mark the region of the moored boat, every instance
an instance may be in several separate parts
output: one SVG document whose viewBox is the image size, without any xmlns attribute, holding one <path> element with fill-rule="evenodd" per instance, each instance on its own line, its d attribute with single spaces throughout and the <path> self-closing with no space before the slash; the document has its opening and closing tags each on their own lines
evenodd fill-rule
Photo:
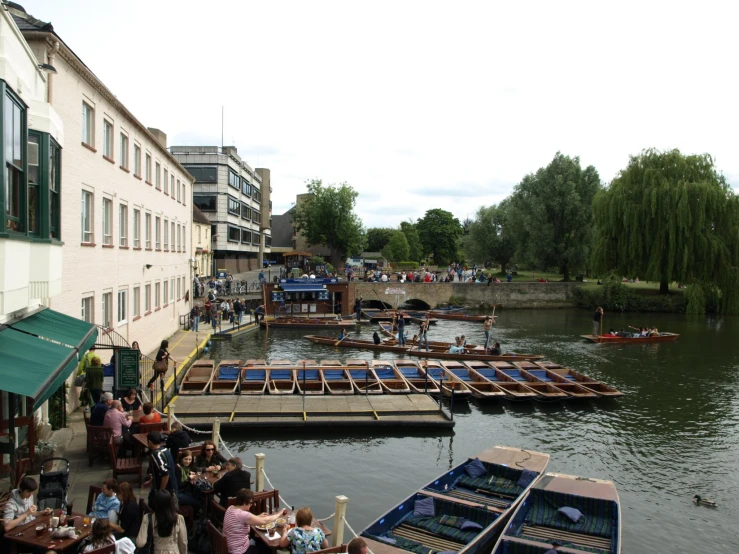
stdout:
<svg viewBox="0 0 739 554">
<path fill-rule="evenodd" d="M 343 320 L 324 318 L 297 318 L 279 318 L 267 321 L 264 320 L 260 321 L 260 326 L 263 327 L 267 326 L 271 329 L 276 328 L 340 328 L 354 326 L 358 323 L 354 320 Z"/>
<path fill-rule="evenodd" d="M 353 382 L 355 391 L 360 394 L 383 394 L 383 389 L 378 378 L 370 367 L 368 363 L 365 363 L 365 367 L 348 367 L 347 370 Z"/>
<path fill-rule="evenodd" d="M 513 513 L 508 524 L 493 549 L 493 554 L 511 554 L 547 551 L 555 541 L 560 544 L 564 552 L 592 552 L 600 554 L 621 554 L 621 530 L 622 522 L 620 501 L 616 487 L 611 481 L 546 472 L 528 491 Z M 574 521 L 568 514 L 579 517 Z"/>
<path fill-rule="evenodd" d="M 455 380 L 463 382 L 471 391 L 473 397 L 481 399 L 499 399 L 506 396 L 505 391 L 492 382 L 475 379 L 471 370 L 461 362 L 453 361 L 440 362 L 450 377 Z"/>
<path fill-rule="evenodd" d="M 320 370 L 324 380 L 326 391 L 328 394 L 335 395 L 350 395 L 354 394 L 354 385 L 351 377 L 348 371 L 343 368 L 327 368 Z"/>
<path fill-rule="evenodd" d="M 466 361 L 465 364 L 471 371 L 470 376 L 476 381 L 489 382 L 495 385 L 504 391 L 506 395 L 504 398 L 508 400 L 527 400 L 536 398 L 538 393 L 522 384 L 504 375 L 500 375 L 496 368 L 491 367 L 489 363 L 480 361 Z"/>
<path fill-rule="evenodd" d="M 483 347 L 479 346 L 472 348 L 468 346 L 465 353 L 453 353 L 440 349 L 431 348 L 427 351 L 414 346 L 407 351 L 409 355 L 426 358 L 449 360 L 469 360 L 492 361 L 505 361 L 536 360 L 543 359 L 544 355 L 528 354 L 506 353 L 498 355 L 488 354 Z"/>
<path fill-rule="evenodd" d="M 412 392 L 416 393 L 436 395 L 441 393 L 438 386 L 433 380 L 428 378 L 426 374 L 420 370 L 418 361 L 395 360 L 394 365 L 398 371 L 403 377 L 408 384 Z"/>
<path fill-rule="evenodd" d="M 241 379 L 239 387 L 242 395 L 264 395 L 267 387 L 267 368 L 253 367 L 245 367 L 241 368 Z"/>
<path fill-rule="evenodd" d="M 213 375 L 210 385 L 210 394 L 235 394 L 239 382 L 240 368 L 242 363 L 241 360 L 222 360 L 218 365 Z"/>
<path fill-rule="evenodd" d="M 551 378 L 559 383 L 564 382 L 569 382 L 576 383 L 594 392 L 601 397 L 620 397 L 625 394 L 611 386 L 562 365 L 547 361 L 536 362 L 536 365 L 546 370 Z"/>
<path fill-rule="evenodd" d="M 606 344 L 640 344 L 664 342 L 674 342 L 680 335 L 676 333 L 663 332 L 658 335 L 646 336 L 636 336 L 624 337 L 608 335 L 581 335 L 581 337 L 591 342 Z"/>
<path fill-rule="evenodd" d="M 184 395 L 192 395 L 205 394 L 213 376 L 215 365 L 213 360 L 197 360 L 190 367 L 184 377 L 179 390 L 179 394 Z"/>
<path fill-rule="evenodd" d="M 409 394 L 411 391 L 410 386 L 398 369 L 389 362 L 381 360 L 374 360 L 372 364 L 372 369 L 382 388 L 386 393 L 395 394 Z"/>
<path fill-rule="evenodd" d="M 381 516 L 360 533 L 372 551 L 378 554 L 400 554 L 406 552 L 421 554 L 436 554 L 443 551 L 470 554 L 488 553 L 496 538 L 521 500 L 541 476 L 549 461 L 549 455 L 510 447 L 496 446 L 485 451 L 444 473 Z"/>
<path fill-rule="evenodd" d="M 506 362 L 491 362 L 490 365 L 496 368 L 499 372 L 504 374 L 511 379 L 522 384 L 538 393 L 536 400 L 563 400 L 569 398 L 568 394 L 550 383 L 543 382 L 522 370 L 512 363 Z"/>
<path fill-rule="evenodd" d="M 269 394 L 282 395 L 293 394 L 296 389 L 296 371 L 292 369 L 282 369 L 273 367 L 268 370 L 269 371 L 267 381 Z"/>
<path fill-rule="evenodd" d="M 313 395 L 320 395 L 324 394 L 325 382 L 321 373 L 318 369 L 304 369 L 297 369 L 296 376 L 295 387 L 298 394 Z"/>
<path fill-rule="evenodd" d="M 454 396 L 463 398 L 471 396 L 472 392 L 468 386 L 460 380 L 451 378 L 446 372 L 444 368 L 437 362 L 433 361 L 424 361 L 418 364 L 421 372 L 427 374 L 430 380 L 434 381 L 444 396 L 450 396 L 454 393 Z"/>
<path fill-rule="evenodd" d="M 395 345 L 384 343 L 376 344 L 372 341 L 352 338 L 345 338 L 340 340 L 335 337 L 316 335 L 307 335 L 303 337 L 312 342 L 337 347 L 353 348 L 362 349 L 399 352 L 404 352 L 408 351 L 409 347 Z"/>
<path fill-rule="evenodd" d="M 539 381 L 553 384 L 560 390 L 568 394 L 571 398 L 582 399 L 589 399 L 598 398 L 599 395 L 593 391 L 579 384 L 563 379 L 556 379 L 549 375 L 547 370 L 543 369 L 535 362 L 522 361 L 514 363 L 515 366 L 522 370 L 525 374 L 530 375 Z"/>
</svg>

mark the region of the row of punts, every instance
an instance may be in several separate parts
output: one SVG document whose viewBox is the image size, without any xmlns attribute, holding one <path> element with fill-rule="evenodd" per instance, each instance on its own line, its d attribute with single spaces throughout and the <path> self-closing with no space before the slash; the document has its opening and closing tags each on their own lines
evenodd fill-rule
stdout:
<svg viewBox="0 0 739 554">
<path fill-rule="evenodd" d="M 338 360 L 300 360 L 294 363 L 287 360 L 272 360 L 270 364 L 263 360 L 223 360 L 216 367 L 212 360 L 200 360 L 190 367 L 180 386 L 179 394 L 186 395 L 218 394 L 271 395 L 304 394 L 308 395 L 401 394 L 419 393 L 463 398 L 552 401 L 571 399 L 592 399 L 624 396 L 617 389 L 569 368 L 550 362 L 528 361 L 470 361 L 464 362 L 452 361 L 372 360 L 350 359 L 343 363 Z"/>
<path fill-rule="evenodd" d="M 556 541 L 562 548 L 562 552 L 608 554 L 620 554 L 622 521 L 620 501 L 616 487 L 612 481 L 545 472 L 550 458 L 548 454 L 504 446 L 495 446 L 447 471 L 389 510 L 374 521 L 360 533 L 374 554 L 436 554 L 442 552 L 455 552 L 459 554 L 491 554 L 546 553 Z M 573 510 L 580 511 L 580 517 L 574 522 L 567 514 L 573 514 Z"/>
</svg>

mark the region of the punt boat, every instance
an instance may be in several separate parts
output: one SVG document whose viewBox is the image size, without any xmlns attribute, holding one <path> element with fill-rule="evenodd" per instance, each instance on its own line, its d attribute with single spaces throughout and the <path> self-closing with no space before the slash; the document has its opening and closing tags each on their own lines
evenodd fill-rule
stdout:
<svg viewBox="0 0 739 554">
<path fill-rule="evenodd" d="M 360 533 L 372 551 L 378 554 L 403 554 L 409 552 L 420 554 L 436 554 L 442 552 L 455 552 L 459 554 L 487 554 L 524 496 L 532 489 L 548 464 L 550 455 L 506 446 L 497 446 L 484 451 L 447 471 L 383 514 Z"/>
<path fill-rule="evenodd" d="M 351 337 L 340 340 L 336 337 L 316 335 L 307 335 L 303 337 L 312 342 L 319 344 L 323 344 L 336 347 L 342 347 L 362 349 L 399 352 L 404 353 L 408 351 L 409 347 L 385 343 L 375 344 L 370 340 L 356 339 Z"/>
<path fill-rule="evenodd" d="M 546 370 L 551 378 L 556 382 L 558 387 L 562 383 L 567 381 L 578 384 L 590 390 L 603 397 L 620 397 L 625 394 L 613 387 L 567 367 L 548 361 L 536 362 L 536 365 Z"/>
<path fill-rule="evenodd" d="M 205 394 L 211 382 L 214 371 L 215 365 L 213 360 L 197 360 L 188 370 L 184 377 L 179 390 L 179 394 L 184 395 L 190 395 Z"/>
<path fill-rule="evenodd" d="M 433 361 L 425 361 L 419 364 L 420 371 L 428 375 L 430 381 L 432 379 L 442 392 L 443 396 L 451 396 L 453 393 L 455 397 L 462 398 L 471 396 L 472 392 L 468 386 L 463 381 L 452 379 L 444 370 L 440 363 Z"/>
<path fill-rule="evenodd" d="M 240 369 L 242 362 L 241 360 L 222 360 L 217 366 L 210 384 L 210 394 L 235 394 L 239 381 Z"/>
<path fill-rule="evenodd" d="M 296 389 L 296 370 L 285 368 L 283 369 L 279 368 L 279 363 L 276 367 L 273 361 L 272 367 L 268 370 L 267 385 L 269 393 L 277 395 L 284 395 L 293 394 Z"/>
<path fill-rule="evenodd" d="M 470 360 L 493 361 L 505 361 L 536 360 L 543 359 L 544 355 L 528 354 L 504 353 L 497 355 L 486 353 L 483 346 L 472 347 L 472 345 L 467 345 L 466 349 L 466 353 L 451 353 L 446 350 L 440 348 L 436 349 L 429 344 L 430 350 L 422 350 L 415 346 L 409 349 L 407 353 L 413 356 L 436 359 L 453 360 Z"/>
<path fill-rule="evenodd" d="M 470 370 L 470 376 L 474 381 L 489 382 L 495 385 L 504 391 L 506 400 L 526 400 L 533 399 L 539 396 L 537 392 L 518 382 L 504 375 L 500 376 L 497 369 L 491 366 L 489 363 L 480 361 L 466 361 L 465 364 Z"/>
<path fill-rule="evenodd" d="M 489 399 L 502 398 L 506 396 L 505 391 L 492 382 L 476 379 L 471 370 L 461 362 L 452 361 L 440 362 L 451 379 L 463 382 L 471 391 L 472 396 L 479 399 Z"/>
<path fill-rule="evenodd" d="M 268 370 L 263 367 L 247 367 L 241 367 L 240 393 L 244 395 L 262 395 L 266 394 Z"/>
<path fill-rule="evenodd" d="M 248 359 L 244 362 L 244 366 L 260 366 L 267 365 L 267 363 L 265 359 Z M 270 363 L 275 364 L 275 360 Z"/>
<path fill-rule="evenodd" d="M 389 340 L 382 341 L 385 343 L 392 345 L 397 345 L 397 337 L 396 339 L 397 332 L 393 332 L 392 324 L 388 322 L 379 322 L 378 324 L 381 331 L 384 336 L 388 337 Z M 433 341 L 428 341 L 430 348 L 445 350 L 448 350 L 453 343 L 441 341 Z M 418 339 L 408 338 L 409 333 L 406 329 L 406 342 L 408 347 L 418 347 Z M 477 345 L 468 343 L 465 348 L 476 348 Z"/>
<path fill-rule="evenodd" d="M 394 366 L 407 382 L 412 393 L 416 393 L 436 395 L 441 393 L 437 384 L 426 376 L 425 372 L 421 371 L 418 364 L 420 362 L 401 360 L 394 360 Z"/>
<path fill-rule="evenodd" d="M 317 360 L 309 359 L 300 359 L 296 361 L 296 365 L 301 366 L 316 366 L 318 365 L 316 361 Z"/>
<path fill-rule="evenodd" d="M 324 380 L 326 392 L 332 395 L 350 395 L 354 394 L 354 384 L 348 370 L 342 367 L 332 368 L 327 367 L 320 370 Z"/>
<path fill-rule="evenodd" d="M 657 335 L 643 337 L 639 336 L 623 337 L 607 335 L 581 335 L 581 337 L 591 342 L 606 344 L 640 344 L 664 342 L 674 342 L 680 335 L 676 333 L 663 332 Z"/>
<path fill-rule="evenodd" d="M 534 377 L 539 381 L 553 384 L 559 389 L 571 396 L 569 397 L 580 399 L 589 399 L 598 398 L 598 395 L 593 391 L 579 384 L 563 379 L 556 379 L 549 375 L 546 369 L 543 369 L 534 362 L 525 362 L 517 362 L 513 364 L 525 373 Z"/>
<path fill-rule="evenodd" d="M 622 521 L 620 501 L 616 487 L 612 481 L 553 473 L 546 473 L 530 488 L 512 515 L 508 524 L 492 550 L 493 554 L 509 554 L 546 552 L 555 540 L 562 546 L 562 552 L 587 552 L 601 554 L 620 554 Z M 583 515 L 575 522 L 558 510 L 565 507 L 574 508 Z"/>
<path fill-rule="evenodd" d="M 552 384 L 543 382 L 515 366 L 514 364 L 506 362 L 491 362 L 490 365 L 496 368 L 499 376 L 505 375 L 509 379 L 518 382 L 539 393 L 535 400 L 560 400 L 569 398 L 569 395 Z"/>
<path fill-rule="evenodd" d="M 270 321 L 260 320 L 260 327 L 268 326 L 270 329 L 275 328 L 339 328 L 354 326 L 358 323 L 354 320 L 343 320 L 324 318 L 305 318 L 296 317 L 292 318 L 278 318 Z"/>
<path fill-rule="evenodd" d="M 381 360 L 374 360 L 372 363 L 372 369 L 381 386 L 383 391 L 390 394 L 409 394 L 411 391 L 410 386 L 398 369 L 389 362 Z"/>
<path fill-rule="evenodd" d="M 458 312 L 459 311 L 439 310 L 431 310 L 427 312 L 432 317 L 438 319 L 475 322 L 484 322 L 488 316 L 486 315 L 470 315 Z M 492 316 L 493 323 L 496 323 L 496 317 Z"/>
<path fill-rule="evenodd" d="M 298 369 L 296 373 L 296 378 L 295 387 L 298 394 L 313 395 L 324 395 L 325 382 L 321 373 L 317 368 L 306 369 L 304 365 L 303 369 Z"/>
<path fill-rule="evenodd" d="M 347 361 L 347 370 L 353 382 L 355 391 L 360 394 L 383 394 L 383 389 L 378 378 L 370 366 L 368 362 L 364 361 L 361 365 L 350 365 Z"/>
<path fill-rule="evenodd" d="M 320 360 L 320 365 L 323 367 L 329 366 L 331 367 L 342 366 L 343 364 L 338 360 Z"/>
</svg>

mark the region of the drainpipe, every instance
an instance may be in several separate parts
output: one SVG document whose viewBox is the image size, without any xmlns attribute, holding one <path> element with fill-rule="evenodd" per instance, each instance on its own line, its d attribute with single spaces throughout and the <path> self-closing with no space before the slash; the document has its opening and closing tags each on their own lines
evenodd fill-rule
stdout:
<svg viewBox="0 0 739 554">
<path fill-rule="evenodd" d="M 48 63 L 55 67 L 55 59 L 56 55 L 59 50 L 60 46 L 60 42 L 58 40 L 54 41 L 51 49 L 48 54 Z M 53 87 L 54 73 L 49 71 L 48 75 L 47 92 L 48 102 L 51 106 L 53 103 Z"/>
</svg>

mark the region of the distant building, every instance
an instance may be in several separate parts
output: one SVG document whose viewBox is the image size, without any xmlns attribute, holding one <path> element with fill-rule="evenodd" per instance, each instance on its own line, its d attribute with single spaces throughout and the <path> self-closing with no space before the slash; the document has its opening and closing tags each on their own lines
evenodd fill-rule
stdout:
<svg viewBox="0 0 739 554">
<path fill-rule="evenodd" d="M 262 267 L 262 260 L 269 255 L 272 243 L 271 220 L 271 200 L 270 169 L 253 169 L 240 158 L 235 147 L 231 146 L 220 148 L 216 146 L 171 146 L 172 155 L 196 177 L 192 200 L 210 221 L 212 226 L 213 252 L 216 268 L 238 273 Z"/>
<path fill-rule="evenodd" d="M 211 224 L 209 220 L 196 205 L 193 205 L 192 241 L 194 265 L 194 271 L 197 276 L 206 276 L 214 274 L 212 261 L 213 257 L 211 241 Z"/>
<path fill-rule="evenodd" d="M 278 216 L 274 216 L 273 227 L 273 242 L 272 253 L 278 255 L 278 261 L 284 264 L 284 255 L 296 252 L 309 252 L 313 255 L 323 257 L 330 262 L 331 252 L 327 246 L 323 245 L 309 245 L 304 236 L 297 230 L 295 222 L 295 214 L 298 206 L 306 200 L 310 196 L 309 193 L 296 195 L 296 204 L 283 214 Z"/>
</svg>

